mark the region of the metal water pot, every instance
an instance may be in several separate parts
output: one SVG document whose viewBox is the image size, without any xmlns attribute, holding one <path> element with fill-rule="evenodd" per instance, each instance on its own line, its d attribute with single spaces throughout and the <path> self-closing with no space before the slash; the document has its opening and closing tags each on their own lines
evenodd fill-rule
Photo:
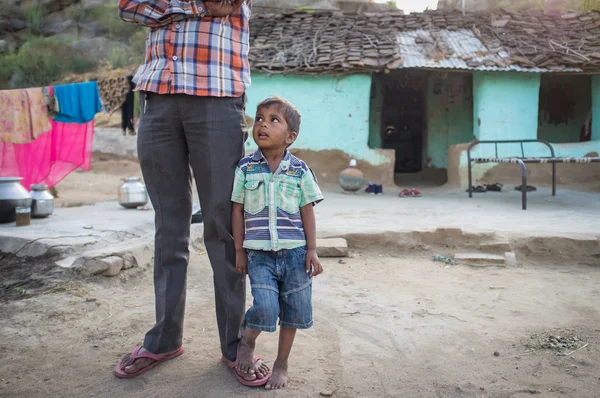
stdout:
<svg viewBox="0 0 600 398">
<path fill-rule="evenodd" d="M 31 207 L 31 197 L 29 193 L 19 182 L 23 179 L 19 177 L 2 177 L 0 180 L 0 223 L 5 223 L 14 222 L 16 219 L 16 207 Z"/>
<path fill-rule="evenodd" d="M 125 179 L 124 184 L 119 187 L 118 194 L 118 200 L 120 205 L 126 208 L 131 209 L 143 206 L 148 203 L 148 197 L 145 185 L 141 182 L 141 178 L 137 177 L 129 177 Z"/>
<path fill-rule="evenodd" d="M 31 187 L 31 191 L 30 193 L 32 198 L 31 211 L 31 217 L 36 218 L 44 218 L 49 216 L 53 213 L 54 209 L 54 198 L 52 194 L 48 191 L 48 186 L 45 184 L 32 184 Z"/>
</svg>

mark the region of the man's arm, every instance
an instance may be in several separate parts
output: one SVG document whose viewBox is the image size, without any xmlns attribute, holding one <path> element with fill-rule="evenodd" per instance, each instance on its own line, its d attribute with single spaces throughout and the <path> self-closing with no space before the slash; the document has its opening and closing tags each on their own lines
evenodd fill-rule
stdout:
<svg viewBox="0 0 600 398">
<path fill-rule="evenodd" d="M 223 17 L 229 15 L 241 7 L 245 0 L 209 0 L 205 1 L 197 0 L 120 0 L 119 7 L 119 15 L 124 21 L 152 28 L 163 27 L 173 22 L 186 19 L 207 17 Z"/>
<path fill-rule="evenodd" d="M 120 0 L 119 5 L 119 15 L 121 19 L 127 22 L 153 28 L 161 27 L 180 20 L 203 17 L 206 13 L 205 1 L 194 0 Z"/>
</svg>

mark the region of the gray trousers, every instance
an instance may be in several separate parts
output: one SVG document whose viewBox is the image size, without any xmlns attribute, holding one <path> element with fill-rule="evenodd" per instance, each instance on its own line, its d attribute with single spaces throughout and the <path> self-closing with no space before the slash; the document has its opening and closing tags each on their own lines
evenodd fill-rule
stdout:
<svg viewBox="0 0 600 398">
<path fill-rule="evenodd" d="M 144 347 L 156 355 L 181 348 L 186 295 L 186 281 L 189 253 L 188 249 L 192 208 L 192 180 L 191 166 L 198 190 L 204 221 L 204 239 L 213 271 L 217 318 L 222 354 L 231 361 L 236 360 L 236 347 L 241 336 L 245 305 L 245 277 L 235 272 L 235 252 L 231 229 L 231 194 L 235 168 L 242 155 L 246 129 L 244 116 L 245 96 L 237 98 L 200 97 L 184 95 L 161 95 L 150 93 L 140 93 L 141 112 L 138 139 L 138 154 L 145 183 L 155 211 L 155 248 L 154 271 L 156 324 L 145 336 Z"/>
</svg>

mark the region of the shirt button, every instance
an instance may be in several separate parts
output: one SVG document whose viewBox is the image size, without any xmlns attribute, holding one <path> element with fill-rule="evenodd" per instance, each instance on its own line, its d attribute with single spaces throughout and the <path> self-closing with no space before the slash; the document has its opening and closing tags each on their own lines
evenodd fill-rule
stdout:
<svg viewBox="0 0 600 398">
<path fill-rule="evenodd" d="M 180 24 L 177 24 L 176 27 L 176 29 L 180 29 Z"/>
<path fill-rule="evenodd" d="M 172 57 L 173 61 L 177 61 L 178 57 L 176 56 L 174 56 Z"/>
</svg>

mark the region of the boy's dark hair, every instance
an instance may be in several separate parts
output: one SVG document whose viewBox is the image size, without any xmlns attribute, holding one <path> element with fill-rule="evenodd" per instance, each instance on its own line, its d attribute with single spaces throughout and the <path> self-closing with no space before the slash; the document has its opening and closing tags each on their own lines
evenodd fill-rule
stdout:
<svg viewBox="0 0 600 398">
<path fill-rule="evenodd" d="M 298 109 L 292 104 L 288 101 L 280 97 L 274 96 L 266 99 L 257 105 L 257 112 L 262 108 L 269 107 L 275 104 L 283 114 L 289 130 L 295 132 L 299 135 L 299 131 L 301 122 L 301 115 Z"/>
</svg>

